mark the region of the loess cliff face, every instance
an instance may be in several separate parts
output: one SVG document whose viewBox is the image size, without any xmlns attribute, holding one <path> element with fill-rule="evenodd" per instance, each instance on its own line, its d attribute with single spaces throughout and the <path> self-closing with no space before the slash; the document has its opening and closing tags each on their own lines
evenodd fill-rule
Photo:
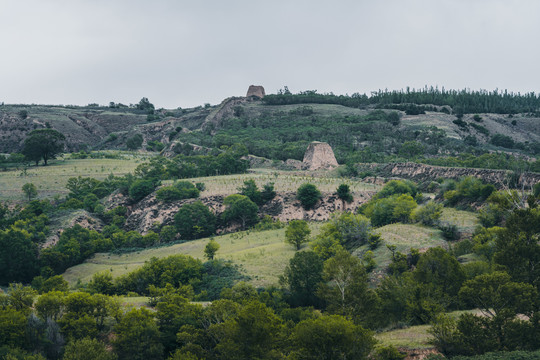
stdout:
<svg viewBox="0 0 540 360">
<path fill-rule="evenodd" d="M 429 165 L 413 163 L 391 163 L 386 165 L 368 164 L 360 165 L 364 168 L 376 171 L 379 175 L 387 177 L 399 177 L 411 179 L 417 181 L 425 181 L 430 180 L 434 181 L 438 178 L 451 179 L 457 179 L 468 176 L 476 177 L 500 187 L 505 186 L 508 182 L 511 172 L 504 170 L 446 167 L 433 166 Z M 535 184 L 540 181 L 540 174 L 536 173 L 525 172 L 520 174 L 517 182 L 518 188 L 530 188 Z"/>
<path fill-rule="evenodd" d="M 155 193 L 148 196 L 135 205 L 129 205 L 127 199 L 117 194 L 109 198 L 110 208 L 120 205 L 128 206 L 128 213 L 125 226 L 127 230 L 135 230 L 144 234 L 153 229 L 155 223 L 158 222 L 163 225 L 174 225 L 174 217 L 180 208 L 185 204 L 200 201 L 207 206 L 218 216 L 226 209 L 222 202 L 226 195 L 203 196 L 199 198 L 182 200 L 166 203 L 156 200 Z M 340 211 L 355 211 L 372 197 L 375 192 L 367 191 L 355 193 L 354 200 L 350 203 L 345 203 L 334 194 L 323 194 L 322 198 L 313 209 L 307 210 L 303 209 L 294 192 L 288 192 L 278 193 L 275 198 L 259 208 L 259 216 L 269 215 L 276 220 L 286 222 L 296 219 L 303 219 L 309 221 L 323 221 L 328 220 L 333 212 Z M 239 224 L 234 224 L 226 228 L 218 229 L 218 233 L 237 230 Z"/>
</svg>

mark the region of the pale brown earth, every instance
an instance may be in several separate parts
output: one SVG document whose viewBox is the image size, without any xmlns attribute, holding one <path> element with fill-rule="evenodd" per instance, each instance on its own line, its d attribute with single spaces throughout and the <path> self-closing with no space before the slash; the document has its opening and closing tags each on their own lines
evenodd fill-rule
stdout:
<svg viewBox="0 0 540 360">
<path fill-rule="evenodd" d="M 269 215 L 276 220 L 287 222 L 294 219 L 302 219 L 310 221 L 323 221 L 328 220 L 334 211 L 354 211 L 373 196 L 374 192 L 366 191 L 364 192 L 356 193 L 352 203 L 344 203 L 334 194 L 324 194 L 321 200 L 313 209 L 307 210 L 303 209 L 294 192 L 278 193 L 275 198 L 260 208 L 259 216 Z M 223 203 L 224 195 L 217 195 L 192 199 L 181 200 L 168 203 L 164 203 L 156 199 L 154 192 L 138 203 L 131 206 L 116 197 L 111 197 L 110 202 L 116 204 L 107 206 L 109 208 L 120 205 L 128 206 L 128 214 L 125 226 L 126 230 L 135 230 L 145 234 L 153 228 L 156 222 L 165 225 L 174 225 L 174 216 L 184 204 L 200 201 L 207 206 L 217 215 L 221 214 L 225 209 Z M 233 226 L 224 229 L 219 232 L 235 230 L 238 226 Z"/>
<path fill-rule="evenodd" d="M 398 177 L 411 179 L 417 181 L 435 180 L 439 178 L 450 179 L 457 179 L 468 176 L 476 177 L 500 187 L 504 187 L 508 181 L 508 177 L 512 174 L 506 170 L 497 170 L 468 168 L 446 167 L 435 166 L 413 163 L 390 163 L 388 164 L 360 164 L 360 169 L 372 170 L 385 177 Z M 519 175 L 518 187 L 522 187 L 529 188 L 540 181 L 540 173 L 535 173 L 525 172 Z"/>
<path fill-rule="evenodd" d="M 334 168 L 338 166 L 338 164 L 332 149 L 328 143 L 315 141 L 310 143 L 304 155 L 303 162 L 303 168 L 309 170 L 330 169 Z"/>
<path fill-rule="evenodd" d="M 247 92 L 246 97 L 249 97 L 254 96 L 259 98 L 263 98 L 265 95 L 265 91 L 263 86 L 251 85 L 250 85 Z"/>
</svg>

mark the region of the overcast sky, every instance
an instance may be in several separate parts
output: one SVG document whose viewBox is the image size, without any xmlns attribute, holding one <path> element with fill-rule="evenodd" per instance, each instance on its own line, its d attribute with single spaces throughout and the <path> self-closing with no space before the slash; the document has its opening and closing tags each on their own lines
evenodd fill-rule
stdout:
<svg viewBox="0 0 540 360">
<path fill-rule="evenodd" d="M 430 85 L 448 88 L 505 89 L 517 92 L 540 92 L 540 1 L 536 0 L 297 0 L 197 0 L 0 0 L 0 103 L 77 104 L 120 102 L 125 104 L 136 103 L 145 96 L 158 107 L 173 108 L 219 103 L 228 96 L 244 96 L 250 84 L 263 85 L 268 93 L 275 93 L 286 84 L 292 92 L 311 90 L 340 94 Z"/>
</svg>

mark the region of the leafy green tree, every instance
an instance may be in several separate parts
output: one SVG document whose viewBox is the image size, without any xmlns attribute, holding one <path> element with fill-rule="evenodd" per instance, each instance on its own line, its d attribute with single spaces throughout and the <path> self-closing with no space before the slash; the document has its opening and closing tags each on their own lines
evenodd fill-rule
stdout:
<svg viewBox="0 0 540 360">
<path fill-rule="evenodd" d="M 177 232 L 175 227 L 171 225 L 166 225 L 161 228 L 160 233 L 159 235 L 162 242 L 167 243 L 173 241 L 176 237 Z"/>
<path fill-rule="evenodd" d="M 255 180 L 251 179 L 244 181 L 244 185 L 240 188 L 239 187 L 240 194 L 247 196 L 250 200 L 254 202 L 255 204 L 260 205 L 263 203 L 262 199 L 262 195 L 256 184 Z"/>
<path fill-rule="evenodd" d="M 409 194 L 414 198 L 418 192 L 418 188 L 417 188 L 416 184 L 409 180 L 392 180 L 387 182 L 383 188 L 375 195 L 374 199 L 377 199 L 389 197 L 393 195 Z"/>
<path fill-rule="evenodd" d="M 115 289 L 112 276 L 109 271 L 105 270 L 106 271 L 96 273 L 94 274 L 88 284 L 88 290 L 92 293 L 97 293 L 107 295 L 112 295 L 115 293 Z"/>
<path fill-rule="evenodd" d="M 286 268 L 283 275 L 279 280 L 287 288 L 290 293 L 290 301 L 293 306 L 320 306 L 320 300 L 316 293 L 318 287 L 323 279 L 322 275 L 323 267 L 323 261 L 317 254 L 312 251 L 304 251 L 300 252 L 296 252 Z"/>
<path fill-rule="evenodd" d="M 156 191 L 156 199 L 165 202 L 170 202 L 180 200 L 182 199 L 182 195 L 180 190 L 173 186 L 166 186 L 161 188 Z"/>
<path fill-rule="evenodd" d="M 68 292 L 69 288 L 69 286 L 68 282 L 64 279 L 62 275 L 55 275 L 43 281 L 39 287 L 38 291 L 41 293 L 44 293 L 52 291 Z M 32 285 L 33 287 L 34 282 L 33 280 Z"/>
<path fill-rule="evenodd" d="M 37 300 L 35 306 L 38 316 L 44 320 L 50 318 L 57 321 L 64 310 L 65 306 L 65 293 L 58 291 L 52 291 L 41 295 Z"/>
<path fill-rule="evenodd" d="M 353 197 L 350 191 L 350 189 L 348 185 L 346 184 L 340 184 L 337 189 L 337 195 L 345 204 L 345 202 L 349 203 L 353 201 Z"/>
<path fill-rule="evenodd" d="M 136 108 L 140 110 L 144 110 L 148 112 L 149 114 L 153 114 L 155 107 L 149 100 L 148 98 L 144 97 L 143 97 L 136 106 Z"/>
<path fill-rule="evenodd" d="M 67 344 L 66 348 L 64 353 L 63 360 L 116 360 L 117 358 L 116 354 L 109 352 L 106 348 L 104 344 L 96 339 L 88 338 L 84 338 L 82 339 L 73 341 Z"/>
<path fill-rule="evenodd" d="M 265 203 L 273 199 L 276 195 L 276 193 L 274 189 L 274 183 L 265 183 L 267 184 L 263 185 L 263 188 L 261 192 L 261 196 L 263 203 Z"/>
<path fill-rule="evenodd" d="M 179 288 L 186 284 L 195 284 L 203 277 L 203 266 L 201 261 L 187 255 L 180 254 L 169 256 L 165 258 L 157 258 L 153 257 L 140 268 L 117 278 L 115 282 L 118 292 L 123 293 L 131 291 L 141 294 L 148 294 L 150 284 L 160 288 L 164 288 L 169 284 L 174 287 Z"/>
<path fill-rule="evenodd" d="M 345 250 L 341 250 L 333 257 L 324 262 L 323 277 L 324 283 L 319 287 L 318 296 L 325 300 L 329 312 L 353 318 L 356 322 L 365 324 L 370 322 L 370 317 L 375 314 L 376 302 L 376 297 L 374 293 L 368 289 L 368 278 L 364 267 L 359 259 L 349 253 Z"/>
<path fill-rule="evenodd" d="M 506 316 L 512 317 L 518 314 L 523 314 L 531 316 L 538 303 L 538 291 L 530 284 L 512 282 L 509 274 L 502 272 L 494 272 L 492 273 L 480 275 L 471 280 L 465 282 L 459 292 L 460 298 L 473 306 L 481 309 L 487 315 L 491 317 L 500 316 L 502 312 L 506 312 Z"/>
<path fill-rule="evenodd" d="M 293 358 L 298 359 L 319 359 L 323 360 L 346 359 L 367 359 L 376 342 L 371 332 L 355 324 L 344 317 L 337 315 L 331 315 L 302 321 L 296 325 L 291 336 L 294 345 L 293 354 Z"/>
<path fill-rule="evenodd" d="M 308 210 L 314 207 L 321 198 L 321 194 L 315 185 L 309 183 L 305 183 L 300 186 L 297 191 L 297 198 L 301 203 L 304 209 Z"/>
<path fill-rule="evenodd" d="M 225 222 L 239 221 L 242 229 L 255 224 L 258 220 L 258 206 L 246 196 L 237 194 L 233 194 L 228 196 L 224 199 L 224 203 L 226 206 L 226 210 L 223 212 L 222 217 Z"/>
<path fill-rule="evenodd" d="M 6 345 L 12 347 L 24 347 L 25 343 L 25 337 L 27 322 L 27 316 L 21 311 L 19 311 L 12 307 L 0 308 L 0 347 Z"/>
<path fill-rule="evenodd" d="M 0 230 L 0 285 L 6 285 L 11 282 L 19 282 L 29 283 L 33 277 L 37 275 L 38 269 L 38 247 L 32 240 L 30 234 L 25 230 L 21 230 L 12 228 L 6 231 Z"/>
<path fill-rule="evenodd" d="M 34 161 L 38 165 L 39 160 L 43 159 L 44 165 L 48 165 L 48 160 L 53 159 L 64 150 L 64 146 L 65 136 L 59 132 L 53 129 L 38 129 L 30 132 L 25 140 L 22 152 L 28 160 Z"/>
<path fill-rule="evenodd" d="M 138 149 L 142 146 L 143 140 L 143 138 L 141 134 L 136 134 L 126 140 L 126 145 L 129 150 L 134 150 Z"/>
<path fill-rule="evenodd" d="M 211 235 L 215 232 L 216 218 L 214 214 L 202 202 L 198 201 L 191 204 L 186 204 L 181 207 L 174 218 L 176 227 L 180 233 L 182 239 L 195 239 Z"/>
<path fill-rule="evenodd" d="M 154 190 L 155 186 L 153 180 L 139 179 L 135 180 L 129 188 L 129 195 L 131 199 L 135 201 L 139 201 L 148 195 Z"/>
<path fill-rule="evenodd" d="M 510 215 L 506 223 L 506 229 L 498 233 L 495 242 L 495 250 L 494 259 L 495 263 L 504 266 L 514 281 L 527 283 L 531 284 L 540 290 L 540 245 L 538 242 L 538 237 L 540 233 L 540 208 L 531 209 L 529 208 L 516 210 Z"/>
<path fill-rule="evenodd" d="M 400 123 L 400 116 L 397 111 L 393 111 L 387 114 L 387 121 L 394 126 L 398 126 Z"/>
<path fill-rule="evenodd" d="M 27 118 L 28 116 L 28 111 L 23 109 L 18 112 L 18 114 L 23 120 Z"/>
<path fill-rule="evenodd" d="M 420 258 L 417 264 L 414 272 L 414 276 L 417 281 L 428 286 L 424 289 L 429 291 L 436 300 L 449 304 L 455 304 L 457 300 L 457 295 L 465 278 L 464 272 L 461 266 L 455 257 L 443 249 L 438 247 L 428 249 Z"/>
<path fill-rule="evenodd" d="M 280 319 L 276 316 L 272 310 L 259 301 L 253 300 L 244 305 L 238 312 L 236 316 L 225 321 L 222 326 L 214 326 L 215 330 L 221 333 L 220 339 L 216 349 L 222 359 L 271 359 L 280 357 L 279 338 L 282 326 Z M 212 326 L 210 330 L 212 332 Z"/>
<path fill-rule="evenodd" d="M 349 212 L 345 212 L 340 214 L 332 214 L 329 227 L 324 231 L 333 231 L 331 227 L 334 227 L 341 244 L 350 249 L 360 246 L 368 242 L 372 228 L 371 225 L 370 220 L 361 214 L 354 214 Z"/>
<path fill-rule="evenodd" d="M 442 215 L 442 210 L 443 206 L 433 201 L 428 201 L 425 205 L 418 207 L 414 209 L 411 215 L 412 220 L 419 222 L 424 225 L 428 226 L 432 226 L 436 225 Z"/>
<path fill-rule="evenodd" d="M 134 309 L 128 312 L 123 316 L 115 327 L 116 337 L 113 342 L 113 346 L 117 355 L 120 360 L 160 360 L 163 356 L 163 346 L 160 341 L 160 333 L 152 313 L 146 309 L 142 308 L 140 309 Z"/>
<path fill-rule="evenodd" d="M 515 147 L 515 141 L 510 137 L 506 135 L 500 134 L 495 134 L 490 140 L 491 144 L 502 147 L 511 149 Z"/>
<path fill-rule="evenodd" d="M 47 359 L 40 354 L 34 354 L 30 352 L 25 351 L 19 348 L 12 348 L 3 346 L 5 347 L 0 347 L 0 358 L 8 360 L 45 360 Z M 53 356 L 58 356 L 58 353 Z"/>
<path fill-rule="evenodd" d="M 289 222 L 289 224 L 285 232 L 285 241 L 291 245 L 295 246 L 296 250 L 300 250 L 301 246 L 309 240 L 309 236 L 311 232 L 307 222 L 303 220 L 293 220 Z"/>
<path fill-rule="evenodd" d="M 205 257 L 209 260 L 213 260 L 216 254 L 220 247 L 220 245 L 213 239 L 211 239 L 207 244 L 204 249 Z"/>
<path fill-rule="evenodd" d="M 399 195 L 395 194 L 385 198 L 376 199 L 372 201 L 364 208 L 363 212 L 371 219 L 371 223 L 375 226 L 381 226 L 396 222 L 409 222 L 412 211 L 416 208 L 417 204 L 411 195 L 405 194 Z"/>
<path fill-rule="evenodd" d="M 36 197 L 37 195 L 37 190 L 36 186 L 32 183 L 27 183 L 22 186 L 22 190 L 28 198 L 28 201 L 31 201 L 31 199 Z"/>
<path fill-rule="evenodd" d="M 407 159 L 412 159 L 418 156 L 423 154 L 425 151 L 424 147 L 420 142 L 416 141 L 405 141 L 401 146 L 400 151 L 399 149 L 399 154 Z"/>
</svg>

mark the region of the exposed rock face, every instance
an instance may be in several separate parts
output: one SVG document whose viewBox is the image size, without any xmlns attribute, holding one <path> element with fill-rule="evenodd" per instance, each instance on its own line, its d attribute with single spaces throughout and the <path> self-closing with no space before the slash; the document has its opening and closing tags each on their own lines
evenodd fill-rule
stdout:
<svg viewBox="0 0 540 360">
<path fill-rule="evenodd" d="M 250 85 L 248 89 L 246 97 L 249 97 L 254 96 L 259 98 L 263 98 L 265 95 L 265 91 L 263 86 L 251 85 Z"/>
<path fill-rule="evenodd" d="M 283 168 L 293 170 L 300 170 L 304 167 L 304 163 L 294 159 L 288 159 L 284 162 L 283 167 Z"/>
<path fill-rule="evenodd" d="M 220 127 L 223 120 L 230 118 L 234 116 L 234 107 L 242 105 L 250 100 L 245 98 L 239 97 L 232 97 L 226 99 L 215 109 L 205 118 L 203 126 L 202 124 L 203 129 L 211 126 L 213 129 L 212 133 L 214 134 Z"/>
<path fill-rule="evenodd" d="M 283 222 L 287 222 L 294 219 L 302 219 L 312 221 L 323 221 L 328 220 L 334 211 L 349 211 L 354 212 L 374 195 L 374 191 L 355 192 L 354 199 L 351 203 L 345 203 L 334 194 L 324 194 L 321 200 L 311 210 L 304 210 L 296 196 L 295 192 L 279 192 L 274 199 L 262 206 L 259 212 L 259 216 L 268 215 Z M 155 221 L 165 225 L 173 225 L 175 215 L 184 204 L 200 201 L 211 209 L 216 215 L 222 214 L 225 209 L 223 202 L 225 195 L 216 195 L 203 197 L 196 199 L 188 199 L 165 203 L 158 201 L 153 193 L 145 198 L 140 202 L 129 208 L 125 226 L 126 230 L 135 230 L 145 234 L 153 228 Z M 218 229 L 218 233 L 237 230 L 237 225 Z"/>
<path fill-rule="evenodd" d="M 434 180 L 438 178 L 453 179 L 457 179 L 468 176 L 476 177 L 493 184 L 497 186 L 504 186 L 508 181 L 511 172 L 504 170 L 496 170 L 468 168 L 444 167 L 427 165 L 414 163 L 390 163 L 392 164 L 381 165 L 373 164 L 361 166 L 375 171 L 382 176 L 389 177 L 400 177 L 412 179 L 418 181 Z M 540 181 L 540 174 L 536 173 L 529 173 L 527 172 L 520 175 L 518 182 L 518 187 L 530 188 L 535 184 Z"/>
<path fill-rule="evenodd" d="M 330 169 L 338 166 L 338 164 L 332 149 L 329 144 L 322 142 L 312 142 L 308 147 L 304 156 L 303 163 L 303 168 L 309 170 Z"/>
</svg>

